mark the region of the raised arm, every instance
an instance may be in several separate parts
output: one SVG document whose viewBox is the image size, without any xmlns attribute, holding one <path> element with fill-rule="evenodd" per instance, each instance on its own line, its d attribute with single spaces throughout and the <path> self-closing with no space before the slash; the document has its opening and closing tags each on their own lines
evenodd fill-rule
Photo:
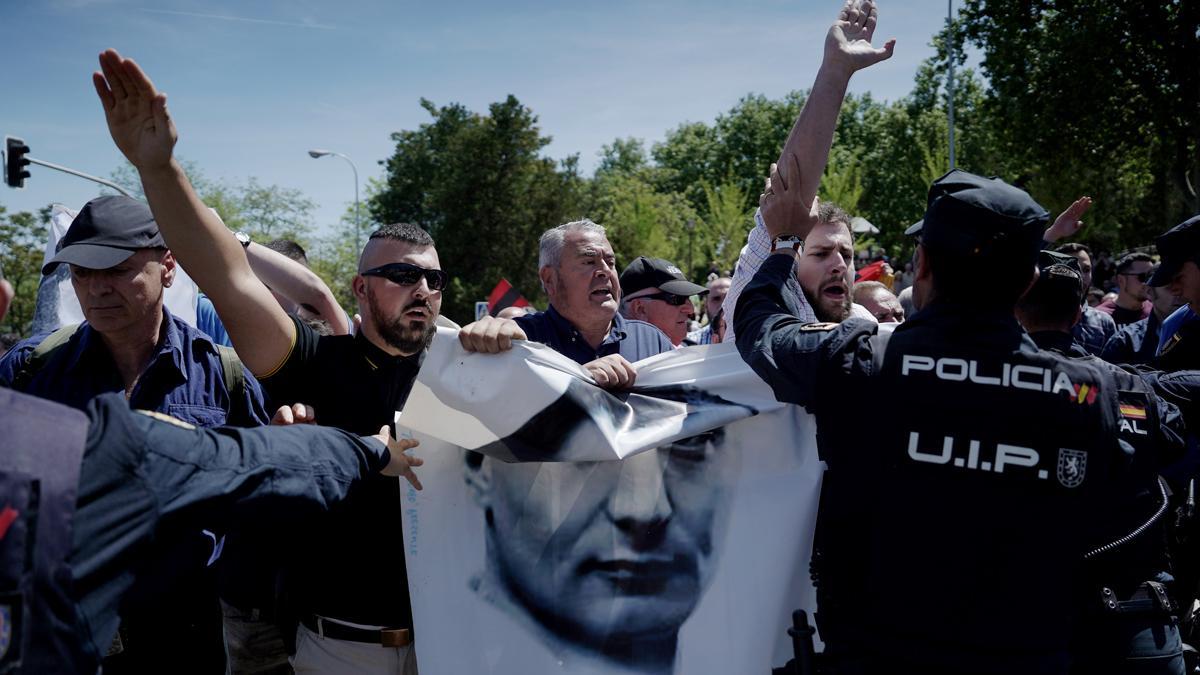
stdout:
<svg viewBox="0 0 1200 675">
<path fill-rule="evenodd" d="M 328 322 L 334 335 L 342 335 L 350 333 L 350 326 L 345 312 L 337 302 L 331 290 L 321 277 L 304 265 L 279 252 L 252 241 L 246 248 L 246 256 L 253 271 L 268 288 L 298 306 L 303 306 L 314 312 L 318 318 Z"/>
<path fill-rule="evenodd" d="M 786 180 L 791 169 L 787 161 L 789 153 L 799 159 L 801 178 L 798 186 L 805 203 L 811 205 L 817 193 L 820 180 L 827 162 L 839 114 L 850 78 L 855 72 L 891 57 L 896 40 L 888 40 L 881 49 L 871 46 L 878 17 L 875 0 L 848 0 L 826 35 L 823 60 L 807 100 L 787 139 L 778 163 Z"/>
<path fill-rule="evenodd" d="M 178 134 L 166 108 L 166 95 L 159 92 L 137 64 L 110 49 L 100 55 L 101 72 L 93 73 L 93 82 L 104 109 L 108 127 L 116 145 L 139 172 L 147 199 L 164 238 L 178 260 L 212 301 L 241 359 L 256 376 L 270 374 L 286 359 L 296 338 L 294 323 L 251 269 L 241 246 L 216 215 L 203 205 L 172 153 Z"/>
</svg>

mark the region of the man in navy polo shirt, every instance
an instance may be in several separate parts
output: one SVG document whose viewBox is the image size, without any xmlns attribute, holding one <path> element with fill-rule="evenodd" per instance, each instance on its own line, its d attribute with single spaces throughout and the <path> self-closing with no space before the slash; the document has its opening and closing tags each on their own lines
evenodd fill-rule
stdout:
<svg viewBox="0 0 1200 675">
<path fill-rule="evenodd" d="M 603 227 L 587 219 L 564 224 L 546 231 L 539 240 L 539 277 L 549 299 L 549 310 L 508 320 L 488 317 L 464 327 L 460 333 L 460 341 L 467 350 L 493 353 L 510 349 L 512 339 L 526 339 L 545 344 L 581 364 L 603 388 L 622 388 L 631 386 L 636 378 L 636 370 L 632 363 L 674 349 L 670 339 L 651 323 L 623 318 L 618 312 L 622 293 L 614 254 Z"/>
</svg>

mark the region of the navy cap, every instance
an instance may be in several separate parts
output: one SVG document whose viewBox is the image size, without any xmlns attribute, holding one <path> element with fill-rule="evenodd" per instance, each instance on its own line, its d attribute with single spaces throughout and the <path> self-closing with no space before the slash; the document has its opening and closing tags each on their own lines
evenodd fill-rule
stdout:
<svg viewBox="0 0 1200 675">
<path fill-rule="evenodd" d="M 1161 263 L 1148 282 L 1149 285 L 1159 287 L 1168 285 L 1179 272 L 1183 265 L 1190 260 L 1195 260 L 1200 252 L 1200 214 L 1183 222 L 1155 239 L 1156 247 L 1161 259 Z"/>
<path fill-rule="evenodd" d="M 905 230 L 907 235 L 920 235 L 922 244 L 929 249 L 978 258 L 990 258 L 1020 256 L 1032 264 L 1037 258 L 1045 228 L 1050 218 L 1049 212 L 1024 191 L 996 178 L 986 178 L 955 169 L 935 181 L 929 191 L 927 207 L 924 219 Z"/>
<path fill-rule="evenodd" d="M 678 267 L 666 260 L 658 258 L 650 258 L 642 256 L 631 262 L 621 274 L 619 280 L 623 295 L 628 298 L 631 294 L 647 289 L 658 289 L 665 292 L 685 296 L 690 296 L 708 292 L 707 288 L 688 281 Z"/>
<path fill-rule="evenodd" d="M 1052 251 L 1042 250 L 1038 257 L 1039 277 L 1035 285 L 1039 287 L 1054 289 L 1059 292 L 1068 293 L 1078 302 L 1082 300 L 1083 289 L 1082 270 L 1077 257 Z"/>
<path fill-rule="evenodd" d="M 121 195 L 97 197 L 87 203 L 72 222 L 63 238 L 59 241 L 57 254 L 41 268 L 44 275 L 51 274 L 60 263 L 67 263 L 90 269 L 106 269 L 116 266 L 130 257 L 140 249 L 166 247 L 149 207 L 141 201 Z"/>
</svg>

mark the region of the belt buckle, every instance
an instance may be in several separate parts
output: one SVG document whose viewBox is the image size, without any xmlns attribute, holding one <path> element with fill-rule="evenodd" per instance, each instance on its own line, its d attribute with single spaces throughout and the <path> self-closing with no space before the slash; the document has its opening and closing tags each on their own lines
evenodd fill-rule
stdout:
<svg viewBox="0 0 1200 675">
<path fill-rule="evenodd" d="M 411 631 L 408 629 L 384 629 L 379 631 L 382 647 L 395 648 L 408 647 L 412 642 Z"/>
</svg>

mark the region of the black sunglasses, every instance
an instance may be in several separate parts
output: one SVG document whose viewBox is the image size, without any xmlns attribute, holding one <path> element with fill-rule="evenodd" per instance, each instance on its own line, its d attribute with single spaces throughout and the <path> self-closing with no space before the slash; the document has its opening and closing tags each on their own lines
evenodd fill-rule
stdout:
<svg viewBox="0 0 1200 675">
<path fill-rule="evenodd" d="M 652 294 L 638 297 L 633 299 L 652 299 L 661 300 L 671 305 L 677 306 L 681 306 L 689 302 L 689 296 L 680 295 L 663 292 Z"/>
<path fill-rule="evenodd" d="M 1143 283 L 1147 283 L 1153 275 L 1153 271 L 1145 271 L 1147 272 L 1136 273 L 1128 272 L 1119 274 L 1123 276 L 1131 276 L 1137 278 L 1139 282 Z"/>
<path fill-rule="evenodd" d="M 390 263 L 361 272 L 362 276 L 374 276 L 383 277 L 396 284 L 407 286 L 418 284 L 423 275 L 431 291 L 443 291 L 450 280 L 448 274 L 439 269 L 429 269 L 407 263 Z"/>
</svg>

